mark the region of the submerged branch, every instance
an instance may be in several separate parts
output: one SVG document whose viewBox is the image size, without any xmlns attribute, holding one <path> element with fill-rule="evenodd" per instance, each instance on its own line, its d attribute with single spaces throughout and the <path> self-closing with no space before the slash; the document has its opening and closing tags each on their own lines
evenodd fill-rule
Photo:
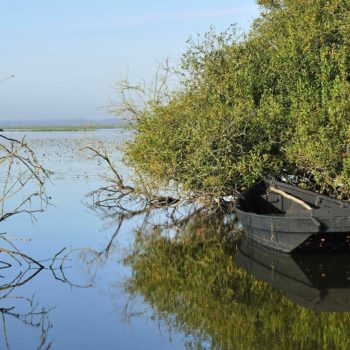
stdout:
<svg viewBox="0 0 350 350">
<path fill-rule="evenodd" d="M 99 188 L 87 194 L 86 197 L 91 199 L 91 203 L 87 205 L 91 208 L 96 208 L 110 210 L 115 213 L 122 214 L 123 218 L 129 218 L 140 215 L 146 214 L 156 209 L 161 209 L 172 210 L 174 214 L 169 214 L 169 216 L 175 217 L 174 213 L 180 208 L 190 205 L 193 205 L 198 208 L 206 208 L 212 211 L 218 211 L 224 213 L 231 213 L 233 210 L 234 197 L 230 198 L 226 197 L 217 197 L 198 192 L 184 193 L 178 188 L 166 191 L 162 190 L 158 187 L 150 189 L 147 184 L 147 180 L 139 178 L 137 181 L 138 187 L 125 184 L 124 179 L 107 153 L 91 147 L 85 148 L 93 153 L 93 157 L 102 160 L 106 163 L 112 174 L 112 178 L 108 178 L 110 184 Z M 170 191 L 172 194 L 165 193 Z"/>
<path fill-rule="evenodd" d="M 156 208 L 171 207 L 179 205 L 183 203 L 184 199 L 175 197 L 170 195 L 161 195 L 150 191 L 143 185 L 140 189 L 125 183 L 123 178 L 107 154 L 88 146 L 87 149 L 93 152 L 94 157 L 101 159 L 107 164 L 114 176 L 110 180 L 111 184 L 107 186 L 101 187 L 87 194 L 87 197 L 92 197 L 93 205 L 108 208 L 117 208 L 121 211 L 125 212 L 129 212 L 134 215 L 141 214 L 149 210 Z M 135 208 L 126 207 L 127 204 L 131 205 Z"/>
</svg>

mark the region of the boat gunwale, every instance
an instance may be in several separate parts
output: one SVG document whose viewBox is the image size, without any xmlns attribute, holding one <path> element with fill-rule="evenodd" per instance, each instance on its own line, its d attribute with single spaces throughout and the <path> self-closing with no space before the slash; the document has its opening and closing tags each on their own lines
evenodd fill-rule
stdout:
<svg viewBox="0 0 350 350">
<path fill-rule="evenodd" d="M 313 215 L 314 212 L 319 213 L 321 212 L 321 214 L 329 210 L 327 209 L 315 209 L 307 211 L 308 212 L 305 211 L 305 215 L 296 216 L 276 215 L 272 215 L 260 214 L 240 209 L 236 206 L 236 207 L 235 211 L 244 214 L 248 214 L 251 216 L 261 218 L 267 218 L 284 219 L 282 220 L 291 219 L 295 220 L 298 219 L 309 219 L 321 217 L 346 217 L 350 216 L 350 208 L 332 208 L 332 210 L 340 211 L 338 210 L 340 210 L 348 212 L 348 215 L 345 215 L 345 213 L 341 215 L 337 215 L 328 213 L 327 215 Z M 300 210 L 299 212 L 304 214 L 304 211 Z M 294 211 L 295 214 L 298 211 Z"/>
</svg>

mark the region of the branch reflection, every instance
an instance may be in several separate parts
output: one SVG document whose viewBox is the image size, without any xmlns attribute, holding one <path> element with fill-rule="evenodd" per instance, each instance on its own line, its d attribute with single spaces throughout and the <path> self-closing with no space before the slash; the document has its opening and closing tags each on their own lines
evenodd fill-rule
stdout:
<svg viewBox="0 0 350 350">
<path fill-rule="evenodd" d="M 66 284 L 71 288 L 90 288 L 91 284 L 82 285 L 74 283 L 68 278 L 65 271 L 69 268 L 67 264 L 71 256 L 75 251 L 71 250 L 67 251 L 63 248 L 51 258 L 39 261 L 17 249 L 15 245 L 4 235 L 1 235 L 0 262 L 0 311 L 3 336 L 3 347 L 6 349 L 11 349 L 11 341 L 15 339 L 22 326 L 31 327 L 37 334 L 39 339 L 37 349 L 50 349 L 53 343 L 49 338 L 49 332 L 52 326 L 49 316 L 50 312 L 53 308 L 41 305 L 34 295 L 28 296 L 23 295 L 21 287 L 27 284 L 45 270 L 49 272 L 55 280 Z M 14 334 L 10 335 L 10 330 L 16 330 Z M 11 328 L 7 326 L 11 322 Z"/>
</svg>

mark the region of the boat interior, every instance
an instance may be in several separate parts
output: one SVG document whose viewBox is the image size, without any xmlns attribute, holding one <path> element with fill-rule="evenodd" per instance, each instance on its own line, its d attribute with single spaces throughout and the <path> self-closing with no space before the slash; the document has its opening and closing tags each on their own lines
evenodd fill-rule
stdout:
<svg viewBox="0 0 350 350">
<path fill-rule="evenodd" d="M 246 192 L 244 194 L 240 199 L 239 206 L 243 211 L 256 213 L 263 215 L 285 215 L 287 216 L 302 213 L 312 209 L 327 208 L 337 208 L 344 207 L 341 201 L 330 198 L 292 186 L 279 183 L 273 186 L 270 183 L 262 181 Z"/>
</svg>

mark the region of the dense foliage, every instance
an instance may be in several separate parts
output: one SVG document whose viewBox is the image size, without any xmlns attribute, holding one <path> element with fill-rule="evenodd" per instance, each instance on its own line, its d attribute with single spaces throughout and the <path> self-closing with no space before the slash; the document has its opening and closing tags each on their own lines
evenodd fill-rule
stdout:
<svg viewBox="0 0 350 350">
<path fill-rule="evenodd" d="M 198 41 L 191 40 L 189 49 L 183 56 L 180 73 L 180 87 L 165 103 L 155 99 L 149 101 L 148 108 L 137 116 L 136 137 L 128 146 L 127 155 L 129 162 L 138 170 L 163 183 L 174 180 L 190 191 L 198 191 L 216 195 L 223 195 L 242 190 L 261 177 L 288 178 L 305 185 L 346 199 L 350 192 L 350 2 L 346 0 L 259 0 L 262 10 L 261 15 L 254 23 L 249 33 L 237 36 L 234 26 L 221 35 L 210 32 Z"/>
</svg>

